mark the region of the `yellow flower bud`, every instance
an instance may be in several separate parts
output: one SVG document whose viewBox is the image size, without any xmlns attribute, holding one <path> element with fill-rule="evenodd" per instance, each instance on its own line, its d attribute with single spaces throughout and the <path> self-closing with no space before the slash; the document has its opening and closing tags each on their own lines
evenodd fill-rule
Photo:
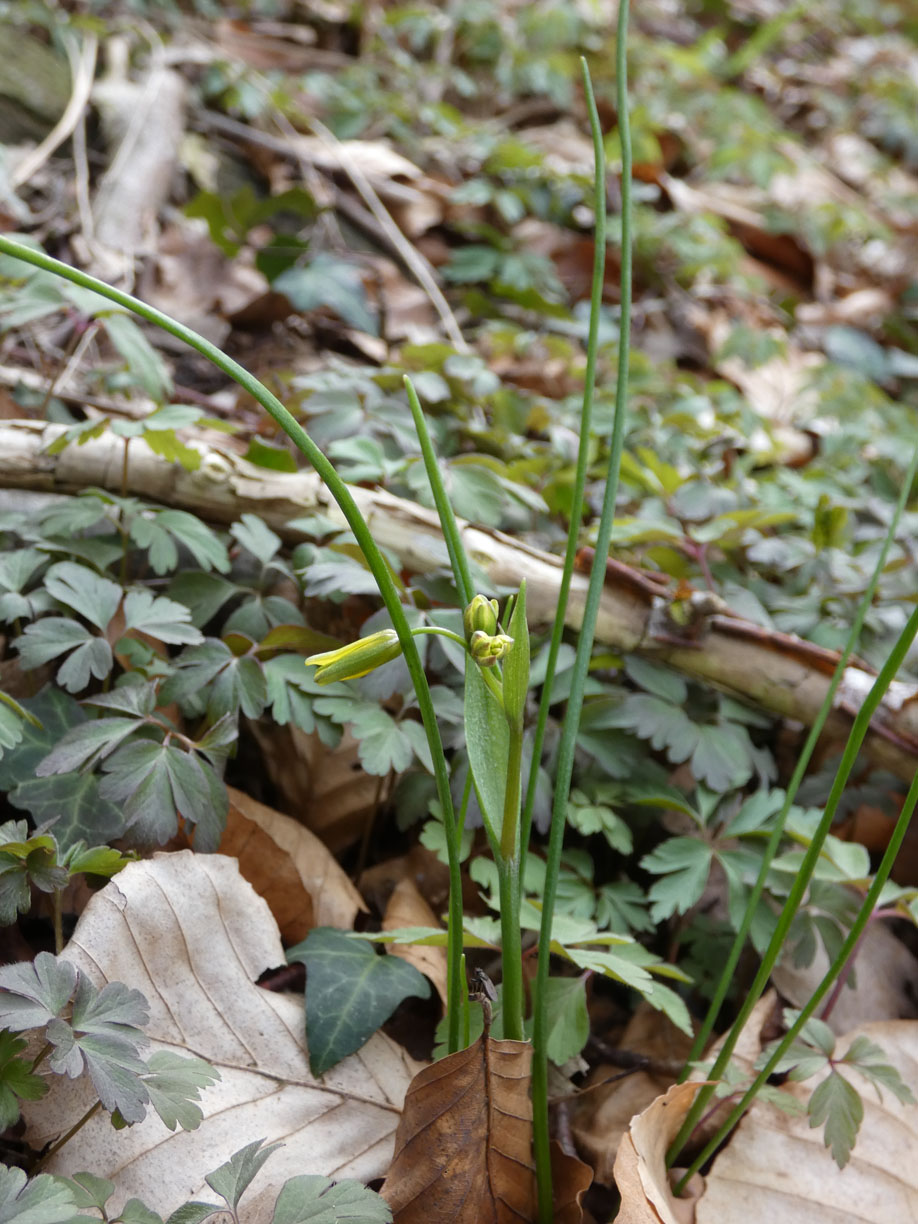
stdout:
<svg viewBox="0 0 918 1224">
<path fill-rule="evenodd" d="M 497 628 L 498 620 L 498 601 L 493 599 L 489 600 L 481 594 L 476 594 L 463 613 L 463 619 L 466 637 L 469 641 L 475 632 L 483 632 L 489 635 L 494 634 Z"/>
<path fill-rule="evenodd" d="M 490 635 L 482 631 L 477 631 L 472 634 L 470 642 L 470 652 L 474 660 L 481 666 L 493 666 L 497 661 L 508 653 L 513 644 L 513 639 L 505 634 Z"/>
<path fill-rule="evenodd" d="M 394 629 L 386 629 L 329 652 L 312 655 L 305 660 L 306 666 L 316 666 L 318 670 L 314 678 L 319 685 L 359 678 L 387 662 L 399 657 L 402 649 Z"/>
</svg>

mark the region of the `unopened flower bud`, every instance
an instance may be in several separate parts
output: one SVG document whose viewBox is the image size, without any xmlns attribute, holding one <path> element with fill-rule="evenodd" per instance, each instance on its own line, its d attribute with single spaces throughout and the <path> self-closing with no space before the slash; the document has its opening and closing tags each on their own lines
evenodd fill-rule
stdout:
<svg viewBox="0 0 918 1224">
<path fill-rule="evenodd" d="M 463 613 L 463 619 L 466 638 L 470 640 L 475 632 L 482 632 L 488 635 L 494 634 L 498 624 L 498 602 L 494 599 L 490 600 L 480 594 L 476 594 Z"/>
<path fill-rule="evenodd" d="M 386 629 L 363 638 L 335 650 L 310 656 L 305 660 L 306 666 L 316 666 L 318 670 L 314 678 L 319 685 L 359 678 L 380 666 L 398 657 L 402 653 L 396 632 L 392 629 Z"/>
<path fill-rule="evenodd" d="M 513 644 L 513 639 L 505 634 L 489 635 L 482 631 L 477 631 L 472 634 L 470 641 L 470 652 L 474 660 L 481 666 L 492 666 L 508 653 Z"/>
</svg>

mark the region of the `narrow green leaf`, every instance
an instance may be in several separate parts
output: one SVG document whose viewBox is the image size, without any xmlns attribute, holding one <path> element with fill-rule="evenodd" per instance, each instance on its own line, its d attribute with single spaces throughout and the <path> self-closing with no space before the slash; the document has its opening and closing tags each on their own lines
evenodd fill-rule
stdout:
<svg viewBox="0 0 918 1224">
<path fill-rule="evenodd" d="M 466 742 L 476 793 L 491 843 L 498 842 L 502 825 L 507 780 L 506 772 L 510 749 L 509 730 L 503 710 L 484 680 L 478 664 L 467 655 L 466 660 L 464 704 Z"/>
<path fill-rule="evenodd" d="M 506 718 L 511 724 L 522 730 L 529 684 L 530 656 L 530 642 L 526 611 L 526 584 L 523 580 L 516 599 L 507 632 L 513 640 L 513 645 L 503 662 L 503 693 Z"/>
</svg>

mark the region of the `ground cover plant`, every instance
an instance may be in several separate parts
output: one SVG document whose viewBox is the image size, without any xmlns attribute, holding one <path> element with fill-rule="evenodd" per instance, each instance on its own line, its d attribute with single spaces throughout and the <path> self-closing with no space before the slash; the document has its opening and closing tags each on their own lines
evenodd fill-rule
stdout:
<svg viewBox="0 0 918 1224">
<path fill-rule="evenodd" d="M 397 1149 L 383 1194 L 399 1219 L 429 1208 L 430 1165 L 411 1156 L 418 1145 L 438 1148 L 424 1114 L 448 1068 L 456 1094 L 480 1100 L 489 1076 L 513 1133 L 473 1116 L 476 1154 L 462 1159 L 470 1178 L 483 1152 L 529 1165 L 528 1037 L 541 1218 L 552 1218 L 548 1102 L 571 1158 L 573 1141 L 593 1168 L 555 1167 L 556 1215 L 579 1219 L 581 1194 L 609 1217 L 616 1184 L 629 1211 L 668 1194 L 661 1153 L 705 1171 L 710 1205 L 721 1190 L 709 1162 L 754 1094 L 803 1113 L 837 1164 L 857 1160 L 856 1139 L 913 1106 L 901 1030 L 860 1024 L 913 1014 L 906 987 L 888 1009 L 832 1029 L 840 1005 L 863 990 L 865 941 L 886 919 L 905 931 L 918 914 L 913 872 L 888 881 L 915 802 L 907 673 L 913 633 L 907 141 L 874 163 L 893 193 L 877 204 L 874 181 L 846 194 L 808 150 L 805 135 L 831 117 L 829 142 L 855 133 L 883 148 L 882 123 L 908 111 L 883 78 L 883 56 L 908 55 L 893 16 L 846 10 L 843 36 L 817 12 L 759 22 L 734 12 L 700 12 L 671 40 L 638 23 L 628 50 L 638 71 L 629 109 L 620 38 L 615 73 L 595 72 L 609 44 L 603 20 L 546 9 L 507 13 L 515 35 L 473 6 L 439 20 L 398 11 L 360 36 L 379 51 L 328 74 L 319 48 L 303 78 L 246 58 L 283 57 L 268 24 L 217 27 L 218 48 L 193 84 L 203 128 L 263 150 L 259 189 L 201 190 L 172 218 L 180 252 L 183 228 L 209 253 L 210 278 L 231 296 L 246 264 L 265 292 L 216 323 L 294 413 L 222 355 L 248 396 L 270 409 L 337 497 L 301 480 L 293 451 L 188 359 L 166 359 L 124 308 L 135 303 L 87 277 L 65 280 L 42 246 L 74 259 L 54 229 L 1 244 L 15 417 L 6 480 L 65 494 L 15 501 L 4 511 L 0 607 L 9 627 L 0 776 L 10 807 L 3 846 L 3 917 L 13 922 L 49 897 L 48 945 L 58 952 L 84 900 L 71 881 L 117 876 L 86 910 L 64 957 L 4 971 L 9 1056 L 4 1071 L 6 1122 L 25 1104 L 7 1195 L 52 1210 L 205 1217 L 200 1170 L 235 1215 L 240 1196 L 272 1152 L 206 1147 L 172 1198 L 123 1201 L 133 1187 L 25 1177 L 104 1123 L 99 1103 L 137 1124 L 148 1097 L 165 1122 L 217 1134 L 202 1086 L 238 1060 L 156 1026 L 149 1065 L 139 1055 L 140 994 L 102 966 L 96 922 L 116 895 L 140 948 L 143 910 L 154 913 L 144 856 L 168 844 L 187 891 L 206 888 L 190 863 L 234 850 L 251 879 L 266 858 L 297 863 L 300 915 L 284 919 L 288 959 L 306 964 L 305 1041 L 281 1076 L 314 1110 L 324 1091 L 385 1117 L 376 1142 Z M 609 1036 L 643 997 L 674 1052 L 668 1078 L 715 1079 L 720 1114 L 704 1088 L 676 1089 L 666 1125 L 648 1122 L 660 1185 L 629 1182 L 628 1155 L 649 1136 L 633 1128 L 613 1180 L 607 1122 L 584 1121 L 602 1095 Z M 350 1163 L 331 1161 L 286 1186 L 281 1173 L 258 1210 L 380 1216 L 389 1209 L 358 1185 L 328 1179 L 353 1174 L 359 1183 L 385 1172 L 376 1148 L 341 1132 Z M 579 52 L 594 60 L 594 143 L 573 165 L 531 119 L 546 99 L 557 122 L 571 107 Z M 878 76 L 876 111 L 868 91 L 838 89 L 842 66 L 832 64 L 798 112 L 767 106 L 775 80 L 808 79 L 810 53 L 865 56 Z M 305 805 L 379 909 L 351 931 L 362 902 L 323 846 L 260 809 L 265 842 L 247 847 L 255 816 L 227 779 L 293 812 Z M 396 1013 L 391 1030 L 426 1060 L 434 1047 L 432 982 L 446 1008 L 438 1052 L 448 1056 L 415 1078 L 375 1031 Z M 534 1183 L 504 1168 L 487 1176 L 487 1199 L 534 1215 Z M 405 160 L 373 165 L 371 135 L 428 141 L 427 177 Z M 191 916 L 181 932 L 190 974 L 148 975 L 155 1022 L 169 977 L 203 982 Z M 416 65 L 433 65 L 420 118 L 394 103 Z M 366 232 L 405 262 L 417 291 L 394 264 L 353 242 L 353 183 Z M 620 195 L 605 254 L 601 128 Z M 519 128 L 489 124 L 476 113 L 482 98 L 529 107 Z M 74 1114 L 45 1090 L 42 1066 L 91 1094 Z M 392 880 L 372 885 L 371 854 L 416 846 Z M 268 933 L 245 958 L 249 984 L 284 955 Z M 638 343 L 630 354 L 628 218 L 633 214 Z M 769 1019 L 753 1005 L 773 976 L 792 1008 Z M 868 244 L 883 269 L 867 289 L 852 244 Z M 168 306 L 192 247 L 170 265 L 158 256 Z M 280 922 L 291 904 L 276 881 L 260 884 Z M 826 195 L 796 212 L 788 177 Z M 443 175 L 443 148 L 467 158 L 459 186 Z M 430 890 L 431 910 L 417 892 L 448 861 L 448 888 Z M 788 969 L 824 957 L 804 986 L 789 986 Z M 221 1023 L 240 1038 L 249 1022 L 228 1003 Z M 338 350 L 303 361 L 304 320 L 311 340 Z M 26 1049 L 15 1035 L 47 1027 L 46 1044 Z M 32 350 L 47 355 L 38 383 L 23 363 Z M 627 113 L 635 119 L 634 206 Z M 138 303 L 182 340 L 189 330 Z M 313 129 L 316 145 L 299 144 L 291 124 Z M 411 499 L 435 506 L 439 521 L 414 512 Z"/>
</svg>

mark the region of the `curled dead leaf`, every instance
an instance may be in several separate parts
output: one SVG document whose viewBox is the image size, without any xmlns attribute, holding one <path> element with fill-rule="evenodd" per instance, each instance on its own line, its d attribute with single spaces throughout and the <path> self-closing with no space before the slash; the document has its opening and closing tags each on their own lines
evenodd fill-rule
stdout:
<svg viewBox="0 0 918 1224">
<path fill-rule="evenodd" d="M 686 1198 L 676 1199 L 670 1186 L 666 1163 L 666 1154 L 702 1084 L 687 1082 L 672 1087 L 632 1120 L 629 1130 L 622 1138 L 615 1163 L 614 1174 L 622 1202 L 616 1224 L 691 1224 L 694 1220 L 694 1200 L 703 1183 L 700 1178 L 693 1178 Z"/>
<path fill-rule="evenodd" d="M 226 830 L 220 844 L 220 853 L 237 858 L 242 875 L 268 904 L 284 940 L 289 944 L 300 942 L 314 926 L 329 926 L 345 929 L 352 928 L 357 912 L 367 909 L 354 885 L 319 838 L 295 820 L 253 799 L 232 787 L 227 787 L 230 803 Z"/>
</svg>

